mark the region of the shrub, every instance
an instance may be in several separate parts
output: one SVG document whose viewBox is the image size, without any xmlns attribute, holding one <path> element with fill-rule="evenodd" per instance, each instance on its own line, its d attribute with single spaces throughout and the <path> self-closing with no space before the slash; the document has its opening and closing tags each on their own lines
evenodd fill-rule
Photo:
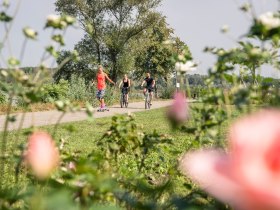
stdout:
<svg viewBox="0 0 280 210">
<path fill-rule="evenodd" d="M 162 87 L 158 88 L 160 93 L 160 98 L 165 99 L 171 99 L 176 91 L 176 87 L 169 85 L 165 87 Z"/>
<path fill-rule="evenodd" d="M 7 101 L 7 97 L 1 90 L 0 92 L 0 104 L 5 104 Z"/>
<path fill-rule="evenodd" d="M 69 82 L 68 97 L 70 100 L 79 101 L 86 101 L 90 100 L 90 96 L 91 94 L 88 90 L 88 88 L 86 84 L 85 79 L 76 75 L 72 75 L 70 80 Z"/>
<path fill-rule="evenodd" d="M 68 82 L 65 80 L 60 80 L 58 84 L 52 83 L 47 84 L 43 85 L 43 92 L 41 97 L 41 101 L 46 103 L 48 102 L 52 102 L 56 100 L 66 99 L 69 89 Z"/>
</svg>

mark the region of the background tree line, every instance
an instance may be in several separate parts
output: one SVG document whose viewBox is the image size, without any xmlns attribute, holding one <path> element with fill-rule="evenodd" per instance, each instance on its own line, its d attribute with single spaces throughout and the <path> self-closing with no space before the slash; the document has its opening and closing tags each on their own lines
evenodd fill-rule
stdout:
<svg viewBox="0 0 280 210">
<path fill-rule="evenodd" d="M 69 80 L 73 74 L 83 77 L 88 81 L 92 79 L 96 73 L 97 65 L 101 64 L 113 80 L 116 81 L 126 73 L 135 79 L 142 78 L 146 71 L 150 71 L 155 78 L 163 77 L 165 81 L 172 76 L 174 69 L 174 62 L 171 56 L 182 52 L 186 48 L 190 58 L 191 55 L 185 43 L 173 34 L 173 29 L 168 26 L 166 19 L 157 9 L 162 0 L 69 0 L 57 0 L 56 4 L 56 10 L 63 14 L 69 14 L 76 17 L 80 26 L 84 32 L 84 36 L 74 47 L 79 54 L 79 61 L 70 61 L 62 68 L 54 74 L 54 78 L 57 83 L 61 79 Z M 65 58 L 71 56 L 71 51 L 61 51 L 57 59 L 58 65 L 62 63 Z"/>
</svg>

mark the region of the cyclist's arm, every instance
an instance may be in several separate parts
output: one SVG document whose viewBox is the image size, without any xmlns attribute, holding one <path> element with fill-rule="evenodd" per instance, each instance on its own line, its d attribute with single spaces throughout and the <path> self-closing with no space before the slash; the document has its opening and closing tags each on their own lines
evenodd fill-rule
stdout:
<svg viewBox="0 0 280 210">
<path fill-rule="evenodd" d="M 131 85 L 131 82 L 129 78 L 128 80 L 128 87 L 132 86 Z"/>
<path fill-rule="evenodd" d="M 142 88 L 143 86 L 146 81 L 144 80 L 141 85 Z"/>
<path fill-rule="evenodd" d="M 153 78 L 152 87 L 156 86 L 155 85 L 155 80 Z"/>
</svg>

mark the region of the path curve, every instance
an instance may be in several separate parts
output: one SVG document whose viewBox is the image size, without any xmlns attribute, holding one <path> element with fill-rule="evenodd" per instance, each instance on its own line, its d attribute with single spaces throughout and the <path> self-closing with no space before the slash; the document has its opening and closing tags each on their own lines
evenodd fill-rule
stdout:
<svg viewBox="0 0 280 210">
<path fill-rule="evenodd" d="M 62 113 L 58 111 L 55 110 L 51 111 L 34 112 L 26 113 L 23 124 L 21 128 L 29 128 L 33 126 L 37 127 L 38 126 L 52 125 L 57 123 L 58 120 Z M 96 112 L 97 109 L 95 107 L 94 118 L 99 118 L 112 116 L 116 114 L 124 114 L 128 113 L 145 111 L 144 105 L 144 101 L 142 102 L 135 102 L 129 104 L 128 108 L 121 108 L 117 105 L 110 107 L 110 111 L 102 112 Z M 86 120 L 89 118 L 84 111 L 79 111 L 74 113 L 66 113 L 60 122 L 61 123 L 74 122 Z M 18 129 L 20 122 L 19 122 L 22 116 L 22 113 L 18 113 L 11 115 L 16 117 L 16 121 L 9 123 L 8 129 L 9 131 Z M 154 101 L 151 109 L 155 109 L 169 106 L 172 102 L 172 100 L 167 100 L 165 101 Z M 6 115 L 0 115 L 0 131 L 4 130 L 5 119 Z M 145 110 L 148 111 L 150 110 Z"/>
</svg>

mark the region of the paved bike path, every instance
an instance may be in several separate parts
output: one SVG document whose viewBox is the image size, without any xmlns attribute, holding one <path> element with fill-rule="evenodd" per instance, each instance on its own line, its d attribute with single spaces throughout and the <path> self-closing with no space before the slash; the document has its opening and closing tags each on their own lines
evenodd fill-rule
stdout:
<svg viewBox="0 0 280 210">
<path fill-rule="evenodd" d="M 25 113 L 24 120 L 22 124 L 21 128 L 29 128 L 33 126 L 37 126 L 52 125 L 57 123 L 59 119 L 62 114 L 63 113 L 55 110 L 50 111 L 36 112 Z M 122 108 L 118 105 L 116 105 L 109 107 L 110 111 L 101 112 L 97 112 L 97 108 L 94 109 L 94 118 L 99 118 L 112 116 L 116 114 L 124 114 L 134 112 L 138 112 L 145 111 L 144 105 L 144 101 L 138 102 L 131 103 L 130 102 L 128 108 Z M 74 122 L 86 120 L 89 118 L 84 111 L 79 111 L 74 113 L 66 113 L 60 121 L 60 123 Z M 10 122 L 8 128 L 9 131 L 19 129 L 21 119 L 23 115 L 22 113 L 16 113 L 11 116 L 15 116 L 16 120 L 15 122 Z M 168 106 L 172 103 L 171 99 L 166 101 L 154 101 L 151 109 L 155 109 L 164 107 Z M 5 118 L 7 117 L 4 115 L 0 115 L 0 131 L 4 131 Z M 150 110 L 145 110 L 148 111 Z"/>
</svg>

